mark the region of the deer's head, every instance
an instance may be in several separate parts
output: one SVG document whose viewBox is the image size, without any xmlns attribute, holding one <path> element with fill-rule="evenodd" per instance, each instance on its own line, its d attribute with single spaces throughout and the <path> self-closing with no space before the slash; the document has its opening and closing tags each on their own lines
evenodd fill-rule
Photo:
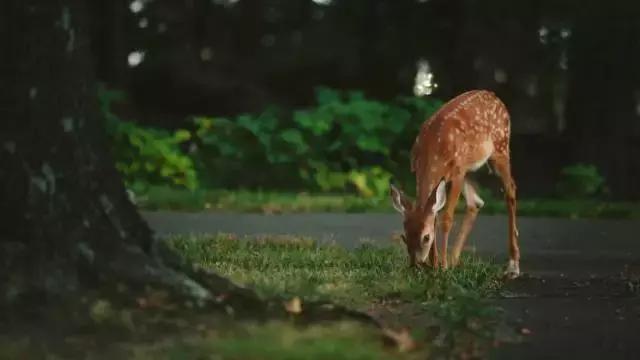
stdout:
<svg viewBox="0 0 640 360">
<path fill-rule="evenodd" d="M 432 245 L 436 240 L 436 232 L 435 225 L 437 214 L 443 207 L 445 203 L 445 182 L 441 181 L 435 190 L 429 197 L 425 204 L 416 204 L 410 199 L 399 189 L 392 184 L 390 188 L 392 203 L 395 209 L 403 215 L 404 235 L 401 236 L 407 248 L 410 266 L 425 265 Z"/>
</svg>

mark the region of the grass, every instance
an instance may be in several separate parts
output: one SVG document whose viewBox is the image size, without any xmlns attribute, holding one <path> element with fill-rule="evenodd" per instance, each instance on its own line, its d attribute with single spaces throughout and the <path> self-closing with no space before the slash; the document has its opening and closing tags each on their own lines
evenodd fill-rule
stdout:
<svg viewBox="0 0 640 360">
<path fill-rule="evenodd" d="M 235 191 L 221 190 L 198 190 L 193 192 L 186 190 L 167 187 L 152 187 L 137 199 L 139 204 L 143 209 L 152 210 L 222 211 L 270 213 L 291 212 L 352 212 L 385 211 L 391 209 L 387 202 L 376 199 L 366 199 L 353 195 L 331 194 L 318 194 L 239 190 Z"/>
<path fill-rule="evenodd" d="M 191 191 L 166 187 L 152 187 L 137 199 L 139 207 L 146 210 L 214 211 L 233 212 L 268 213 L 333 212 L 393 212 L 390 202 L 388 198 L 365 198 L 352 194 L 319 194 L 239 190 L 235 191 L 221 190 L 203 190 Z M 583 200 L 549 199 L 518 199 L 518 212 L 519 216 L 577 218 L 640 218 L 640 204 L 628 202 L 610 202 L 591 199 Z M 506 208 L 504 200 L 485 197 L 486 204 L 480 214 L 506 214 Z M 457 210 L 462 211 L 463 202 L 461 201 Z"/>
<path fill-rule="evenodd" d="M 497 337 L 500 312 L 486 300 L 500 288 L 500 266 L 465 254 L 460 267 L 444 271 L 412 270 L 407 267 L 406 256 L 401 246 L 377 247 L 366 245 L 351 251 L 332 245 L 319 245 L 307 239 L 286 236 L 257 239 L 240 239 L 230 235 L 183 236 L 170 239 L 170 245 L 186 258 L 256 290 L 261 296 L 281 298 L 284 306 L 296 298 L 301 299 L 300 309 L 291 311 L 290 320 L 276 320 L 268 322 L 238 321 L 230 314 L 216 314 L 186 313 L 177 317 L 173 312 L 144 315 L 144 309 L 111 307 L 100 298 L 76 309 L 75 313 L 90 313 L 89 321 L 94 323 L 95 329 L 85 324 L 80 331 L 73 331 L 68 335 L 61 334 L 57 322 L 51 331 L 38 328 L 33 337 L 8 336 L 0 330 L 0 358 L 58 358 L 54 356 L 100 359 L 121 358 L 141 359 L 385 359 L 423 359 L 442 355 L 446 358 L 482 357 L 491 347 Z M 305 304 L 312 300 L 329 301 L 368 312 L 383 322 L 384 330 L 349 321 L 326 321 L 304 325 L 295 321 L 296 311 L 305 311 Z M 147 304 L 165 304 L 163 298 L 150 289 Z M 45 334 L 57 340 L 42 341 Z"/>
<path fill-rule="evenodd" d="M 409 358 L 409 356 L 396 353 L 384 348 L 375 332 L 370 328 L 350 322 L 341 322 L 298 328 L 284 322 L 272 322 L 265 324 L 249 324 L 218 335 L 201 338 L 193 338 L 177 343 L 163 344 L 137 349 L 137 359 L 207 359 L 214 358 L 235 360 L 254 359 L 274 360 L 313 359 L 334 359 L 355 360 L 398 358 Z"/>
<path fill-rule="evenodd" d="M 455 292 L 472 291 L 480 297 L 486 296 L 499 286 L 500 266 L 466 255 L 462 259 L 463 265 L 455 269 L 435 271 L 409 269 L 405 252 L 400 246 L 378 247 L 363 245 L 351 251 L 336 245 L 317 245 L 314 241 L 295 237 L 275 237 L 246 241 L 227 235 L 200 237 L 177 237 L 172 240 L 172 245 L 191 261 L 212 269 L 238 283 L 254 288 L 263 296 L 283 295 L 289 297 L 298 296 L 313 300 L 331 300 L 347 306 L 358 307 L 376 300 L 392 298 L 418 302 L 443 299 Z"/>
<path fill-rule="evenodd" d="M 206 359 L 243 360 L 258 359 L 262 360 L 327 359 L 350 360 L 381 359 L 424 359 L 424 352 L 403 353 L 384 345 L 379 334 L 373 328 L 347 321 L 318 324 L 301 327 L 285 321 L 272 321 L 265 323 L 249 323 L 218 319 L 208 319 L 205 325 L 201 325 L 199 330 L 186 328 L 171 336 L 160 334 L 150 341 L 141 341 L 107 342 L 108 346 L 101 348 L 90 342 L 96 341 L 80 334 L 67 339 L 68 345 L 61 350 L 61 344 L 51 347 L 46 346 L 41 342 L 26 338 L 18 339 L 0 336 L 0 359 L 53 359 L 76 358 L 92 359 L 179 360 Z"/>
<path fill-rule="evenodd" d="M 407 265 L 406 255 L 402 246 L 376 247 L 365 244 L 354 250 L 347 250 L 336 245 L 319 245 L 311 240 L 294 237 L 273 237 L 249 240 L 223 234 L 214 236 L 182 236 L 171 239 L 172 246 L 191 261 L 213 270 L 239 283 L 252 288 L 264 297 L 281 296 L 287 299 L 302 298 L 302 310 L 306 301 L 328 301 L 377 315 L 385 321 L 413 327 L 412 335 L 424 339 L 423 332 L 430 326 L 437 326 L 439 340 L 429 339 L 427 348 L 450 354 L 457 351 L 468 352 L 470 347 L 486 348 L 495 338 L 501 312 L 487 300 L 501 287 L 501 266 L 464 253 L 460 266 L 453 269 L 435 271 L 410 269 Z"/>
</svg>

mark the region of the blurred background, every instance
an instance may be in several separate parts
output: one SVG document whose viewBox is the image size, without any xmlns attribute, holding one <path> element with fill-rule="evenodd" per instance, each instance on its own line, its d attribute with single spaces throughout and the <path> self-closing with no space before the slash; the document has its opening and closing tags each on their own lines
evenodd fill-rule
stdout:
<svg viewBox="0 0 640 360">
<path fill-rule="evenodd" d="M 621 212 L 585 204 L 619 203 L 640 200 L 640 5 L 639 1 L 541 0 L 103 0 L 94 2 L 92 38 L 102 106 L 118 167 L 132 191 L 150 206 L 157 200 L 165 206 L 225 207 L 219 190 L 228 195 L 266 193 L 348 194 L 359 200 L 349 211 L 386 205 L 389 180 L 397 181 L 413 193 L 408 154 L 420 124 L 444 102 L 465 91 L 480 88 L 492 90 L 507 104 L 512 116 L 512 162 L 520 197 L 543 204 L 545 199 L 559 201 L 541 211 L 551 213 L 573 201 L 582 201 L 581 210 Z M 486 197 L 500 199 L 499 182 L 483 168 L 476 174 Z M 180 188 L 197 195 L 177 195 Z"/>
</svg>

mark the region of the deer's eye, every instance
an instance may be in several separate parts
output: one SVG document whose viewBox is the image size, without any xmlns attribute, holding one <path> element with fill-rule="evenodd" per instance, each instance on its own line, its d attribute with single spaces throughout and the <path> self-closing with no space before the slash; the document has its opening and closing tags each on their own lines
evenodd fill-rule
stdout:
<svg viewBox="0 0 640 360">
<path fill-rule="evenodd" d="M 424 235 L 422 239 L 423 244 L 424 243 L 428 243 L 430 239 L 430 237 L 427 233 L 427 235 Z"/>
<path fill-rule="evenodd" d="M 407 240 L 405 235 L 403 235 L 405 234 L 401 235 L 401 238 L 404 243 L 407 243 Z"/>
</svg>

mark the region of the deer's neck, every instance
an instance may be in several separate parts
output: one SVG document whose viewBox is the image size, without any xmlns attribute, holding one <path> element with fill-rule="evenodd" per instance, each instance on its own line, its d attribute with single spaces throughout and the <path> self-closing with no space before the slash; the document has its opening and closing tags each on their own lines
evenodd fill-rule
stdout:
<svg viewBox="0 0 640 360">
<path fill-rule="evenodd" d="M 421 208 L 425 209 L 434 191 L 441 180 L 447 181 L 448 179 L 443 169 L 439 166 L 433 166 L 425 165 L 417 169 L 416 174 L 416 185 L 417 187 L 416 192 L 417 196 L 416 201 L 416 205 Z"/>
</svg>

